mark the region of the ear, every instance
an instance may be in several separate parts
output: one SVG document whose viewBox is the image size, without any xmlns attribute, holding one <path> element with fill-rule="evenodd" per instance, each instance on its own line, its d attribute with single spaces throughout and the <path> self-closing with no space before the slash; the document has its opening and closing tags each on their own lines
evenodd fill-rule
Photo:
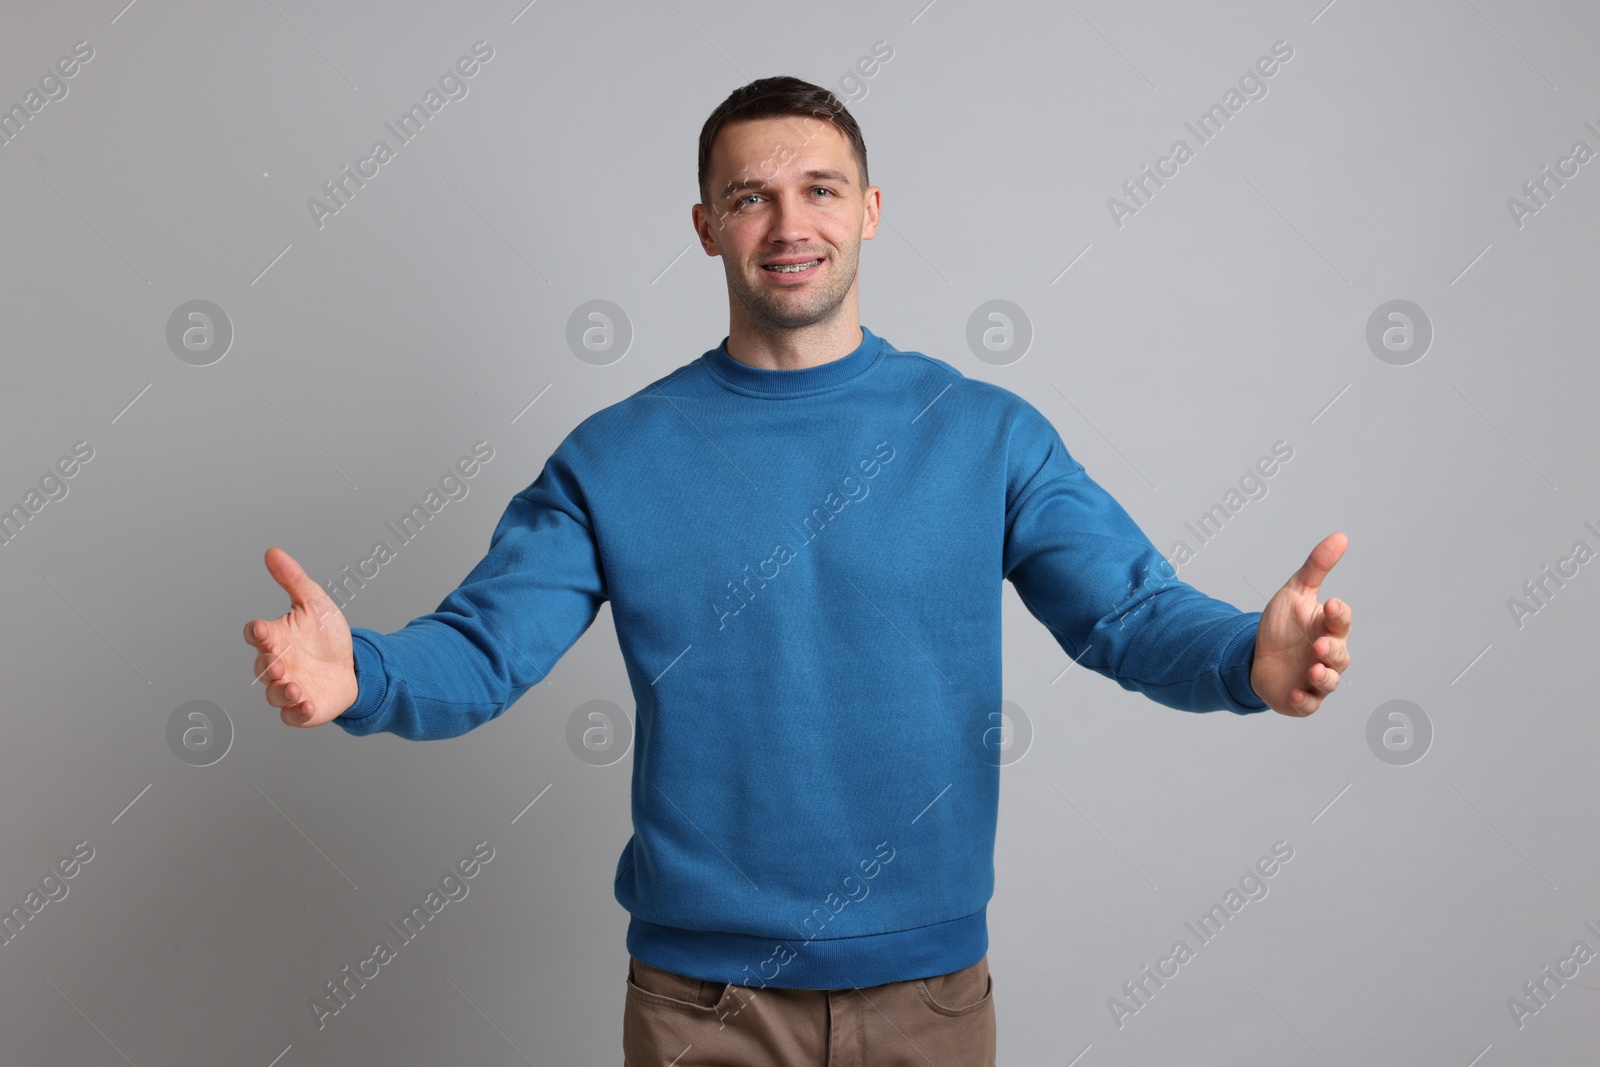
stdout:
<svg viewBox="0 0 1600 1067">
<path fill-rule="evenodd" d="M 718 237 L 719 219 L 714 207 L 708 209 L 703 203 L 697 202 L 692 205 L 692 224 L 707 256 L 720 256 L 722 251 Z"/>
<path fill-rule="evenodd" d="M 881 188 L 876 186 L 871 186 L 866 190 L 865 199 L 865 212 L 861 237 L 864 240 L 873 239 L 877 229 L 881 211 Z"/>
</svg>

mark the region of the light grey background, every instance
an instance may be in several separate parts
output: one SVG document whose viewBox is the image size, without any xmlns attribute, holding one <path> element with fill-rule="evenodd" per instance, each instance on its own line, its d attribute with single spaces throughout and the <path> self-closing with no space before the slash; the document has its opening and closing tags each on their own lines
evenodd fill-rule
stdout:
<svg viewBox="0 0 1600 1067">
<path fill-rule="evenodd" d="M 0 35 L 0 104 L 12 105 L 79 39 L 95 54 L 0 154 L 5 389 L 0 394 L 0 502 L 9 508 L 79 439 L 95 456 L 0 554 L 6 689 L 0 739 L 0 905 L 10 909 L 80 840 L 95 856 L 0 954 L 0 1058 L 9 1064 L 619 1063 L 626 915 L 607 890 L 628 825 L 628 760 L 596 769 L 567 748 L 568 715 L 593 698 L 633 708 L 607 609 L 543 684 L 494 723 L 433 744 L 285 728 L 252 681 L 243 623 L 287 608 L 260 556 L 280 544 L 320 580 L 355 562 L 479 438 L 496 457 L 350 604 L 351 623 L 389 631 L 432 609 L 481 556 L 500 512 L 577 421 L 715 346 L 728 329 L 722 268 L 692 237 L 696 136 L 709 110 L 748 79 L 787 72 L 840 90 L 863 127 L 886 224 L 862 252 L 861 318 L 876 333 L 1028 397 L 1164 551 L 1280 439 L 1295 455 L 1180 574 L 1210 594 L 1256 611 L 1326 533 L 1345 530 L 1351 547 L 1322 590 L 1354 605 L 1354 667 L 1313 717 L 1185 715 L 1076 667 L 1006 589 L 1006 693 L 1031 719 L 1033 747 L 1005 771 L 990 949 L 1004 1064 L 1570 1064 L 1594 1060 L 1600 963 L 1590 963 L 1519 1029 L 1506 1002 L 1600 923 L 1593 649 L 1600 566 L 1587 564 L 1519 628 L 1507 602 L 1600 524 L 1593 423 L 1600 162 L 1589 163 L 1520 227 L 1506 202 L 1581 139 L 1600 150 L 1600 11 L 1577 0 L 1265 3 L 707 3 L 178 3 L 10 5 Z M 306 1003 L 480 839 L 497 850 L 470 889 L 320 1031 Z M 495 50 L 468 87 L 320 230 L 305 204 L 480 39 Z M 1120 1029 L 1107 1005 L 1279 840 L 1295 850 L 1269 887 Z M 1280 39 L 1295 53 L 1211 143 L 1119 228 L 1106 205 Z M 594 298 L 622 306 L 636 335 L 624 359 L 594 367 L 566 346 L 568 316 Z M 235 329 L 225 358 L 197 368 L 167 348 L 168 316 L 194 298 L 216 302 Z M 235 730 L 224 759 L 196 768 L 168 750 L 166 721 L 191 699 L 219 704 Z M 1367 347 L 1367 318 L 1392 298 L 1419 304 L 1435 330 L 1424 359 L 1394 367 Z M 968 316 L 992 298 L 1021 306 L 1035 335 L 1022 360 L 993 366 L 966 347 Z M 1435 731 L 1425 759 L 1393 767 L 1368 748 L 1368 718 L 1395 698 L 1421 706 Z M 894 53 L 870 80 L 840 80 L 881 39 Z"/>
</svg>

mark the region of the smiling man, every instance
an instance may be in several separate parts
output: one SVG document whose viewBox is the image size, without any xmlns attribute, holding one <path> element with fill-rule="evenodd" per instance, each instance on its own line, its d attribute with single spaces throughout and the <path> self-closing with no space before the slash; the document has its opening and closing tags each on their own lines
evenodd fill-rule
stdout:
<svg viewBox="0 0 1600 1067">
<path fill-rule="evenodd" d="M 700 202 L 693 206 L 693 222 L 706 254 L 722 258 L 730 296 L 730 332 L 724 350 L 744 364 L 775 370 L 799 369 L 830 361 L 861 343 L 857 277 L 860 243 L 876 234 L 881 190 L 866 184 L 865 145 L 857 151 L 836 126 L 819 116 L 833 116 L 825 106 L 814 109 L 818 114 L 783 115 L 707 124 L 700 141 Z"/>
<path fill-rule="evenodd" d="M 1244 612 L 1182 583 L 1131 518 L 1068 451 L 1050 422 L 1022 397 L 873 334 L 858 318 L 859 243 L 874 236 L 882 209 L 857 123 L 827 90 L 784 76 L 738 88 L 712 114 L 701 131 L 695 228 L 706 254 L 722 258 L 729 299 L 729 332 L 720 345 L 579 423 L 502 515 L 485 556 L 436 609 L 389 635 L 350 626 L 329 597 L 281 548 L 267 550 L 266 567 L 292 600 L 285 616 L 246 624 L 268 700 L 286 724 L 427 739 L 457 736 L 499 715 L 546 675 L 608 600 L 638 711 L 631 784 L 633 832 L 615 866 L 614 896 L 630 913 L 623 1044 L 629 1066 L 977 1067 L 995 1064 L 995 1010 L 986 952 L 999 789 L 1002 583 L 1007 580 L 1072 660 L 1172 709 L 1310 715 L 1349 667 L 1350 607 L 1316 594 L 1347 545 L 1340 532 L 1323 539 L 1261 612 Z"/>
</svg>

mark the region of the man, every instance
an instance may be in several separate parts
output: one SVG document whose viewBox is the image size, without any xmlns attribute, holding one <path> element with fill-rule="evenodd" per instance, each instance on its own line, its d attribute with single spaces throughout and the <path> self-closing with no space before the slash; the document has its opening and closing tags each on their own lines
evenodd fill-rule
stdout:
<svg viewBox="0 0 1600 1067">
<path fill-rule="evenodd" d="M 487 554 L 433 612 L 388 635 L 349 626 L 327 595 L 282 549 L 268 549 L 265 565 L 293 602 L 285 616 L 246 625 L 269 701 L 292 727 L 335 722 L 352 735 L 389 731 L 415 740 L 459 735 L 498 715 L 550 671 L 608 600 L 637 704 L 631 837 L 618 862 L 613 892 L 630 913 L 624 1051 L 629 1065 L 993 1065 L 996 1025 L 986 952 L 999 779 L 993 744 L 1001 691 L 1001 582 L 1007 579 L 1075 661 L 1175 709 L 1312 714 L 1349 665 L 1350 608 L 1316 593 L 1348 542 L 1329 534 L 1260 613 L 1244 613 L 1181 582 L 1133 521 L 1072 457 L 1047 419 L 1021 397 L 877 337 L 858 320 L 859 242 L 874 237 L 881 209 L 858 126 L 833 94 L 793 77 L 761 79 L 733 92 L 703 126 L 694 225 L 706 254 L 723 258 L 731 321 L 723 344 L 578 424 L 501 517 Z"/>
</svg>

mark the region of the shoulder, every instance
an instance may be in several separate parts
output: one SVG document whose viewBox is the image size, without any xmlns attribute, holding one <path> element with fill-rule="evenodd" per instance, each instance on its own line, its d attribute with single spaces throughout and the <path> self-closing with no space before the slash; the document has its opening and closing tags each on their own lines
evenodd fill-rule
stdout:
<svg viewBox="0 0 1600 1067">
<path fill-rule="evenodd" d="M 576 424 L 563 440 L 557 450 L 574 457 L 583 456 L 594 458 L 614 450 L 620 442 L 649 435 L 654 422 L 664 419 L 681 422 L 683 417 L 674 411 L 674 403 L 688 400 L 704 392 L 705 373 L 700 359 L 684 364 L 644 385 L 633 392 L 594 411 Z"/>
<path fill-rule="evenodd" d="M 999 384 L 965 376 L 948 363 L 919 352 L 896 353 L 906 364 L 909 373 L 924 375 L 935 388 L 923 391 L 941 396 L 940 403 L 954 401 L 967 415 L 966 424 L 1007 472 L 1009 496 L 1014 498 L 1027 486 L 1082 470 L 1081 464 L 1071 454 L 1054 424 L 1029 398 Z"/>
<path fill-rule="evenodd" d="M 918 351 L 901 351 L 886 344 L 889 357 L 899 364 L 901 373 L 921 380 L 945 400 L 955 399 L 982 419 L 985 426 L 1004 437 L 1022 436 L 1046 441 L 1055 431 L 1047 417 L 1027 398 L 999 384 L 966 376 L 948 362 Z"/>
</svg>

